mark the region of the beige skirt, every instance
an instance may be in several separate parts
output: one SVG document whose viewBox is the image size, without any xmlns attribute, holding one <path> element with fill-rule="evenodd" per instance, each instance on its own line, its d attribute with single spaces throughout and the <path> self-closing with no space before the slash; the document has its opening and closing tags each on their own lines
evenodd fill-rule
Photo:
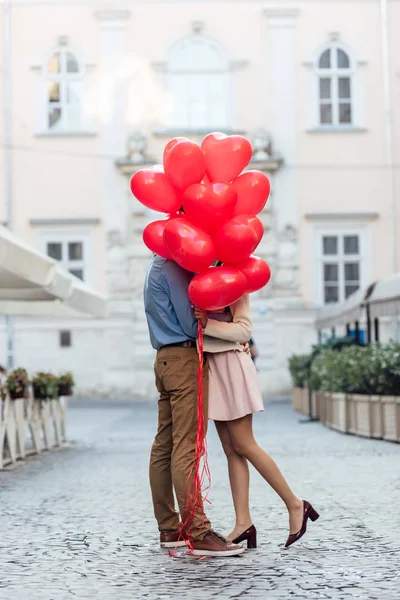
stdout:
<svg viewBox="0 0 400 600">
<path fill-rule="evenodd" d="M 245 352 L 233 350 L 219 353 L 208 353 L 209 365 L 209 419 L 221 421 L 231 421 L 253 413 L 263 411 L 264 407 L 256 369 L 251 357 Z"/>
</svg>

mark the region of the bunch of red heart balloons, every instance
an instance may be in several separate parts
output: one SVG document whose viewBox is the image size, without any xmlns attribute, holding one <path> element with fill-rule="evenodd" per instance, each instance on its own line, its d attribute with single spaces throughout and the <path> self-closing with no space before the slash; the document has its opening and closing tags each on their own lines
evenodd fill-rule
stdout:
<svg viewBox="0 0 400 600">
<path fill-rule="evenodd" d="M 242 172 L 250 162 L 252 155 L 252 145 L 243 137 L 212 133 L 203 140 L 201 146 L 185 138 L 174 138 L 165 147 L 162 165 L 137 171 L 131 179 L 131 191 L 138 200 L 150 209 L 168 214 L 167 218 L 150 223 L 143 232 L 143 240 L 150 250 L 167 259 L 173 260 L 185 269 L 198 274 L 191 281 L 189 289 L 190 298 L 194 305 L 205 310 L 218 310 L 233 303 L 246 293 L 253 292 L 265 286 L 270 278 L 270 269 L 266 262 L 252 254 L 261 241 L 264 231 L 263 223 L 255 216 L 265 207 L 270 191 L 270 183 L 266 175 L 259 171 Z M 211 266 L 217 261 L 223 265 L 218 267 Z"/>
</svg>

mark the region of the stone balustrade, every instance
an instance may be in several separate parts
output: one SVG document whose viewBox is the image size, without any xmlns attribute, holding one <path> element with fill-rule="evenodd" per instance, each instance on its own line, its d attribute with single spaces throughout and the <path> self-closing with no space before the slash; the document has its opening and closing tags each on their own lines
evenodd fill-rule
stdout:
<svg viewBox="0 0 400 600">
<path fill-rule="evenodd" d="M 400 442 L 400 396 L 382 396 L 321 392 L 312 392 L 312 416 L 319 419 L 324 425 L 341 432 L 359 436 L 396 442 Z M 292 392 L 292 405 L 293 409 L 309 415 L 309 388 L 294 388 Z"/>
<path fill-rule="evenodd" d="M 62 447 L 66 442 L 66 429 L 67 397 L 62 397 L 55 399 L 39 400 L 34 398 L 32 394 L 26 399 L 22 398 L 14 400 L 7 393 L 4 398 L 0 400 L 0 470 L 32 455 Z"/>
</svg>

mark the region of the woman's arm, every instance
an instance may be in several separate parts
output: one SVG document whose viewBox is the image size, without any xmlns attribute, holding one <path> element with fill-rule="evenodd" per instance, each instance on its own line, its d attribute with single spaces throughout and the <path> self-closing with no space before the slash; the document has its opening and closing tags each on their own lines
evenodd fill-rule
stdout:
<svg viewBox="0 0 400 600">
<path fill-rule="evenodd" d="M 252 328 L 251 316 L 250 309 L 249 296 L 245 295 L 230 307 L 231 309 L 233 321 L 231 322 L 222 322 L 212 319 L 208 319 L 207 323 L 204 329 L 204 334 L 208 336 L 228 341 L 242 343 L 248 342 L 251 336 Z"/>
</svg>

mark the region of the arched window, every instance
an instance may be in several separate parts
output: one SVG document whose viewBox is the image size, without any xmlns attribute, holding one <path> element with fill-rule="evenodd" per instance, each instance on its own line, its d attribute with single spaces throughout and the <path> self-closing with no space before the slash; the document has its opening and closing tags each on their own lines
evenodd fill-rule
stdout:
<svg viewBox="0 0 400 600">
<path fill-rule="evenodd" d="M 350 126 L 354 125 L 354 101 L 353 78 L 354 71 L 351 56 L 337 44 L 331 44 L 322 51 L 317 58 L 315 68 L 318 84 L 317 88 L 318 98 L 318 123 L 320 127 L 328 126 Z"/>
<path fill-rule="evenodd" d="M 82 67 L 78 59 L 70 50 L 60 47 L 50 56 L 44 70 L 46 103 L 45 124 L 45 129 L 52 132 L 64 131 L 79 132 L 82 128 L 83 82 Z"/>
<path fill-rule="evenodd" d="M 213 41 L 200 35 L 196 35 L 185 39 L 174 45 L 168 54 L 167 63 L 167 84 L 172 103 L 172 126 L 181 129 L 203 129 L 222 128 L 228 126 L 229 75 L 227 61 L 217 44 Z"/>
</svg>

